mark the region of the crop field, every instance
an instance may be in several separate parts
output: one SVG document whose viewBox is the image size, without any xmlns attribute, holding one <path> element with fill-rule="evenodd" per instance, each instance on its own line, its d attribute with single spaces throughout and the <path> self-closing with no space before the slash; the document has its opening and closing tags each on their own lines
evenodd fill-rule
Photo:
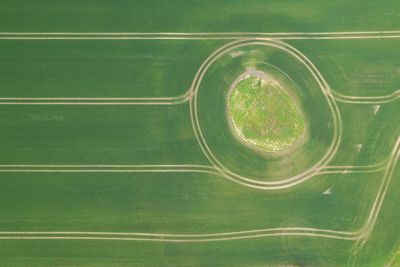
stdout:
<svg viewBox="0 0 400 267">
<path fill-rule="evenodd" d="M 361 1 L 304 1 L 300 3 L 289 1 L 96 1 L 4 1 L 0 6 L 0 266 L 369 266 L 400 266 L 400 7 L 396 1 L 365 3 Z"/>
</svg>

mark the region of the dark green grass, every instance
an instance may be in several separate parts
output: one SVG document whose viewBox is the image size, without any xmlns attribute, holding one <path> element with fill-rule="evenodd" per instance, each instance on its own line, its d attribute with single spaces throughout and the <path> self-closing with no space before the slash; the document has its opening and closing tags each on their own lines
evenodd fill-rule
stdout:
<svg viewBox="0 0 400 267">
<path fill-rule="evenodd" d="M 0 31 L 39 32 L 133 32 L 238 32 L 304 32 L 394 30 L 398 30 L 400 26 L 399 14 L 400 8 L 397 0 L 389 0 L 384 3 L 357 0 L 321 1 L 308 0 L 299 2 L 291 1 L 259 0 L 247 1 L 245 6 L 241 0 L 205 1 L 188 0 L 190 1 L 172 0 L 161 2 L 142 0 L 133 1 L 121 0 L 116 3 L 106 0 L 82 2 L 78 1 L 60 1 L 40 0 L 32 2 L 21 0 L 2 0 L 0 7 Z"/>
<path fill-rule="evenodd" d="M 2 185 L 0 192 L 3 200 L 0 204 L 2 212 L 0 224 L 1 231 L 89 231 L 112 232 L 138 232 L 153 233 L 198 234 L 253 230 L 280 227 L 314 227 L 338 230 L 356 230 L 363 224 L 377 191 L 382 173 L 373 174 L 322 175 L 294 188 L 278 191 L 268 191 L 256 190 L 233 183 L 226 179 L 215 175 L 188 173 L 136 173 L 131 174 L 117 173 L 22 173 L 2 174 Z M 328 188 L 332 194 L 323 194 Z"/>
<path fill-rule="evenodd" d="M 400 88 L 399 62 L 400 58 L 398 51 L 400 44 L 400 39 L 363 39 L 357 40 L 298 40 L 289 42 L 305 54 L 316 66 L 330 85 L 332 89 L 339 93 L 347 95 L 365 96 L 384 95 L 389 94 Z"/>
<path fill-rule="evenodd" d="M 98 98 L 173 97 L 182 95 L 190 88 L 192 80 L 201 64 L 212 52 L 222 45 L 226 41 L 215 41 L 143 40 L 139 41 L 125 40 L 31 40 L 27 41 L 15 40 L 1 40 L 0 59 L 0 74 L 1 78 L 0 89 L 1 97 L 94 97 Z"/>
</svg>

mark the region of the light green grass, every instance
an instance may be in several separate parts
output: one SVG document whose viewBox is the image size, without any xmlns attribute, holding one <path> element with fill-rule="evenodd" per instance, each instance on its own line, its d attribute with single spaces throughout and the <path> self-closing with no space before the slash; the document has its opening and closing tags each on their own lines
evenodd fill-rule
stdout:
<svg viewBox="0 0 400 267">
<path fill-rule="evenodd" d="M 305 129 L 304 119 L 298 110 L 293 100 L 285 89 L 281 87 L 279 83 L 273 80 L 264 80 L 262 77 L 250 76 L 238 82 L 229 96 L 229 101 L 228 114 L 230 117 L 235 134 L 246 143 L 250 145 L 268 152 L 280 152 L 292 146 L 297 139 L 302 135 Z"/>
</svg>

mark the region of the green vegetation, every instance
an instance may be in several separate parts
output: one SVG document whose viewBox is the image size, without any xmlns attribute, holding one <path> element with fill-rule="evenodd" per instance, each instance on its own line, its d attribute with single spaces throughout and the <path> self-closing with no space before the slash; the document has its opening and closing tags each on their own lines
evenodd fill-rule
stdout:
<svg viewBox="0 0 400 267">
<path fill-rule="evenodd" d="M 381 188 L 387 162 L 399 137 L 400 129 L 400 101 L 364 103 L 336 102 L 342 125 L 334 155 L 323 172 L 288 188 L 273 190 L 263 190 L 243 185 L 216 174 L 204 151 L 210 151 L 226 169 L 243 177 L 269 183 L 292 177 L 319 161 L 330 147 L 334 129 L 325 94 L 320 89 L 315 78 L 295 57 L 280 49 L 256 44 L 238 47 L 215 59 L 204 74 L 196 98 L 185 97 L 200 67 L 212 53 L 233 41 L 227 34 L 216 40 L 203 35 L 189 40 L 183 35 L 176 39 L 128 39 L 132 36 L 107 35 L 107 40 L 89 39 L 92 35 L 72 35 L 73 39 L 44 39 L 28 40 L 23 33 L 18 40 L 0 39 L 0 103 L 15 102 L 6 98 L 173 98 L 183 95 L 186 102 L 168 105 L 16 105 L 0 105 L 0 266 L 222 266 L 303 266 L 362 267 L 399 266 L 400 224 L 400 161 L 396 166 L 381 205 L 375 201 Z M 0 5 L 0 32 L 24 33 L 28 32 L 115 33 L 140 32 L 198 33 L 265 32 L 269 33 L 386 31 L 400 29 L 398 0 L 379 1 L 311 1 L 225 0 L 217 1 L 171 0 L 167 2 L 142 0 L 100 1 L 1 0 Z M 340 35 L 308 35 L 311 39 L 274 40 L 275 44 L 285 43 L 300 51 L 314 64 L 332 90 L 343 95 L 372 97 L 390 94 L 399 88 L 400 37 L 394 32 L 392 38 L 364 39 L 340 39 Z M 278 122 L 293 126 L 293 117 L 287 117 L 288 111 L 276 109 L 282 101 L 293 108 L 293 100 L 284 91 L 296 93 L 295 103 L 300 107 L 306 142 L 271 157 L 242 145 L 232 132 L 226 110 L 228 91 L 233 80 L 250 69 L 257 69 L 274 77 L 280 86 L 255 86 L 262 98 L 266 98 L 267 89 L 276 93 L 273 109 L 276 117 L 285 115 Z M 113 233 L 185 234 L 202 235 L 275 228 L 299 227 L 343 231 L 358 231 L 366 222 L 374 205 L 381 208 L 372 230 L 360 241 L 312 236 L 279 235 L 208 242 L 161 242 L 130 240 L 29 239 L 44 235 L 22 232 L 108 232 L 107 237 L 127 237 Z M 207 147 L 202 149 L 196 137 L 191 116 L 196 110 Z M 42 172 L 49 165 L 81 165 L 81 167 L 53 167 L 54 172 Z M 256 111 L 272 101 L 269 97 L 251 110 Z M 151 171 L 151 165 L 162 166 L 154 172 L 138 172 L 139 167 Z M 254 123 L 269 119 L 256 112 Z M 251 99 L 252 93 L 240 94 L 240 100 Z M 294 130 L 290 127 L 293 137 L 300 141 Z M 265 41 L 258 35 L 254 43 Z M 247 35 L 240 40 L 253 39 Z"/>
<path fill-rule="evenodd" d="M 305 127 L 304 119 L 298 110 L 290 95 L 281 87 L 279 83 L 271 79 L 266 79 L 256 76 L 250 76 L 241 80 L 236 84 L 228 98 L 228 114 L 232 122 L 232 127 L 237 135 L 244 140 L 244 142 L 268 152 L 280 152 L 292 146 L 297 139 L 303 134 Z"/>
</svg>

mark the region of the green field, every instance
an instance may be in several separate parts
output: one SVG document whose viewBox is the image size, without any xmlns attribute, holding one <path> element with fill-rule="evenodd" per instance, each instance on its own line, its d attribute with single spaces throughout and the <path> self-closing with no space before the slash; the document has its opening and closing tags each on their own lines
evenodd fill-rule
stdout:
<svg viewBox="0 0 400 267">
<path fill-rule="evenodd" d="M 400 206 L 398 198 L 400 191 L 400 7 L 397 1 L 372 2 L 352 1 L 168 1 L 13 1 L 3 0 L 0 6 L 0 266 L 359 266 L 400 266 Z M 245 143 L 232 128 L 232 120 L 257 132 L 243 132 L 244 137 L 285 143 L 283 153 L 263 153 Z M 279 86 L 262 84 L 259 77 L 239 78 L 251 69 L 272 76 Z M 249 108 L 257 116 L 244 118 L 242 105 L 250 101 L 257 103 Z M 261 131 L 272 119 L 281 126 L 276 132 Z"/>
</svg>

